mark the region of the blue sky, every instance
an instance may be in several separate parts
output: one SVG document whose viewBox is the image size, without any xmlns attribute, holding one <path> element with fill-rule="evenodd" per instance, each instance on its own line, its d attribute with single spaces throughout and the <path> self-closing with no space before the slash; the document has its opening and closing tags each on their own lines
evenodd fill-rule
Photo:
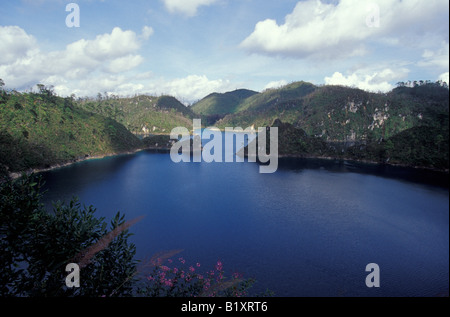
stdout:
<svg viewBox="0 0 450 317">
<path fill-rule="evenodd" d="M 125 96 L 144 93 L 151 94 L 172 94 L 185 103 L 191 103 L 213 92 L 224 92 L 240 88 L 246 88 L 258 91 L 296 81 L 303 80 L 318 84 L 337 84 L 351 86 L 373 91 L 389 91 L 398 81 L 419 80 L 449 80 L 449 2 L 445 0 L 339 0 L 136 0 L 127 1 L 119 0 L 14 0 L 3 1 L 0 7 L 0 75 L 9 89 L 30 90 L 38 83 L 51 84 L 59 95 L 94 96 L 99 92 Z M 72 2 L 80 7 L 80 27 L 69 28 L 66 24 L 66 5 Z"/>
</svg>

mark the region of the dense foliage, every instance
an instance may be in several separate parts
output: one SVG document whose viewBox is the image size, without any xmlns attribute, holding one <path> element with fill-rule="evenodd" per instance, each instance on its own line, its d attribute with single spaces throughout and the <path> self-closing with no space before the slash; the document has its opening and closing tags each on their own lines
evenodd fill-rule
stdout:
<svg viewBox="0 0 450 317">
<path fill-rule="evenodd" d="M 86 296 L 126 296 L 132 294 L 137 262 L 134 260 L 135 246 L 128 242 L 129 234 L 125 229 L 111 243 L 95 254 L 89 265 L 80 270 L 80 288 L 66 288 L 65 279 L 68 274 L 65 270 L 67 264 L 74 262 L 79 253 L 100 240 L 108 232 L 105 218 L 95 218 L 95 210 L 92 206 L 82 207 L 75 199 L 67 204 L 57 202 L 52 211 L 48 212 L 41 204 L 40 180 L 33 177 L 23 177 L 15 181 L 9 180 L 0 184 L 0 270 L 0 296 L 71 296 L 75 295 Z M 117 213 L 110 225 L 111 231 L 124 223 L 124 216 Z"/>
<path fill-rule="evenodd" d="M 260 93 L 242 89 L 223 94 L 213 93 L 188 108 L 173 97 L 144 95 L 126 98 L 101 93 L 96 98 L 63 98 L 55 96 L 50 88 L 39 84 L 39 93 L 22 93 L 0 90 L 0 174 L 36 167 L 46 167 L 90 156 L 128 151 L 141 147 L 167 149 L 171 144 L 166 135 L 175 127 L 192 127 L 192 118 L 201 118 L 204 126 L 230 127 L 269 126 L 276 120 L 291 125 L 281 136 L 280 153 L 284 155 L 323 156 L 447 169 L 448 165 L 449 90 L 445 83 L 421 81 L 410 83 L 401 83 L 389 93 L 373 93 L 354 88 L 335 86 L 318 86 L 305 82 L 295 82 L 278 89 L 269 89 Z M 132 133 L 146 135 L 144 142 L 139 141 Z M 301 130 L 300 137 L 291 127 Z M 309 137 L 303 138 L 303 132 Z"/>
<path fill-rule="evenodd" d="M 213 93 L 207 96 L 194 104 L 191 108 L 194 113 L 202 115 L 208 115 L 227 114 L 234 113 L 238 112 L 238 108 L 239 104 L 248 98 L 259 93 L 251 90 L 243 89 L 239 89 L 237 90 L 225 93 Z"/>
<path fill-rule="evenodd" d="M 89 112 L 77 107 L 71 97 L 64 98 L 55 96 L 50 88 L 41 85 L 38 93 L 31 92 L 27 93 L 0 91 L 0 173 L 23 171 L 30 168 L 41 168 L 76 160 L 86 157 L 131 151 L 142 146 L 141 142 L 123 126 L 111 118 Z"/>
<path fill-rule="evenodd" d="M 189 108 L 185 106 L 175 98 L 170 96 L 162 96 L 158 97 L 143 95 L 130 98 L 123 98 L 98 95 L 97 99 L 81 99 L 77 101 L 77 105 L 90 112 L 97 113 L 108 117 L 124 125 L 130 131 L 136 134 L 148 134 L 152 133 L 161 134 L 169 134 L 172 129 L 179 126 L 186 127 L 192 126 L 192 119 L 194 115 Z"/>
<path fill-rule="evenodd" d="M 399 133 L 387 139 L 375 139 L 367 140 L 350 145 L 344 142 L 326 142 L 320 138 L 310 136 L 303 130 L 295 127 L 288 123 L 283 123 L 278 119 L 270 126 L 278 128 L 278 134 L 279 156 L 291 156 L 307 158 L 330 158 L 371 162 L 383 164 L 395 164 L 407 166 L 429 168 L 444 171 L 448 171 L 449 167 L 449 133 L 448 124 L 443 124 L 441 128 L 422 126 L 412 128 Z M 269 136 L 266 141 L 266 149 L 270 148 Z M 246 155 L 247 148 L 241 153 Z M 258 147 L 257 139 L 255 141 Z"/>
<path fill-rule="evenodd" d="M 370 143 L 352 146 L 345 152 L 345 157 L 358 160 L 365 160 L 380 163 L 385 163 L 398 164 L 410 166 L 434 168 L 434 169 L 445 170 L 449 170 L 449 141 L 448 126 L 443 129 L 432 127 L 421 126 L 415 127 L 399 133 L 388 139 Z"/>
<path fill-rule="evenodd" d="M 370 161 L 381 163 L 390 163 L 447 170 L 449 165 L 448 160 L 449 145 L 448 141 L 449 125 L 449 93 L 448 86 L 440 82 L 423 82 L 403 83 L 389 93 L 370 93 L 359 89 L 337 86 L 325 86 L 319 87 L 303 82 L 293 83 L 279 89 L 271 89 L 246 99 L 237 106 L 238 112 L 227 115 L 215 124 L 219 127 L 235 126 L 247 127 L 253 125 L 257 127 L 280 125 L 279 154 L 284 155 L 292 155 L 306 157 L 329 157 Z"/>
<path fill-rule="evenodd" d="M 316 138 L 308 135 L 304 130 L 296 128 L 290 124 L 281 122 L 282 121 L 278 119 L 273 122 L 272 127 L 277 127 L 279 131 L 278 139 L 279 147 L 279 155 L 284 156 L 311 157 L 326 156 L 330 156 L 330 151 L 334 153 L 327 144 L 326 142 L 319 138 Z M 270 137 L 266 138 L 267 143 L 266 148 L 270 149 Z"/>
<path fill-rule="evenodd" d="M 154 135 L 146 137 L 141 141 L 143 141 L 145 148 L 149 149 L 164 150 L 170 150 L 171 146 L 174 141 L 170 139 L 170 135 Z"/>
<path fill-rule="evenodd" d="M 241 126 L 245 127 L 255 124 L 255 126 L 270 126 L 275 119 L 279 119 L 305 131 L 308 135 L 320 137 L 327 141 L 345 142 L 350 141 L 360 141 L 372 138 L 377 139 L 390 137 L 398 133 L 416 126 L 440 126 L 442 115 L 448 118 L 449 102 L 448 88 L 437 83 L 425 83 L 421 86 L 411 87 L 399 87 L 386 94 L 367 92 L 359 89 L 336 86 L 327 86 L 317 87 L 308 83 L 298 82 L 276 90 L 270 90 L 246 99 L 245 103 L 240 106 L 241 111 L 226 116 L 215 124 L 220 128 Z"/>
</svg>

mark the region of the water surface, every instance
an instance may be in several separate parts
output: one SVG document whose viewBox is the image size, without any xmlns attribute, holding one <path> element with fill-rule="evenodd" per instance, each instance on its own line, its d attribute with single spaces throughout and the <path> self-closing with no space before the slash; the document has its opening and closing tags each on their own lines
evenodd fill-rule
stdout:
<svg viewBox="0 0 450 317">
<path fill-rule="evenodd" d="M 47 204 L 55 200 L 69 200 L 75 194 L 85 205 L 95 205 L 98 215 L 111 219 L 117 211 L 124 212 L 128 220 L 143 215 L 147 217 L 130 229 L 135 234 L 131 239 L 137 246 L 137 257 L 142 259 L 164 250 L 183 249 L 182 257 L 192 264 L 200 262 L 205 270 L 211 269 L 218 259 L 222 260 L 225 270 L 242 272 L 245 277 L 256 277 L 255 291 L 272 290 L 278 296 L 433 296 L 448 292 L 449 278 L 449 193 L 444 181 L 434 174 L 405 169 L 320 160 L 282 159 L 277 172 L 273 174 L 260 174 L 257 163 L 173 163 L 168 155 L 145 152 L 83 162 L 43 174 L 48 192 L 44 198 Z M 377 263 L 381 270 L 381 288 L 367 289 L 365 266 L 370 263 Z"/>
</svg>

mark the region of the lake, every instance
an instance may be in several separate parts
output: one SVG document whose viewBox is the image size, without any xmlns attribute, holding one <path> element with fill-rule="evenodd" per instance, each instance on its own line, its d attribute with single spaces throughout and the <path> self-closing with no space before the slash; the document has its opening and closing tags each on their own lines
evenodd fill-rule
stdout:
<svg viewBox="0 0 450 317">
<path fill-rule="evenodd" d="M 193 265 L 199 261 L 203 270 L 211 270 L 219 259 L 227 272 L 241 272 L 244 277 L 255 277 L 254 293 L 270 289 L 278 296 L 434 296 L 448 294 L 449 276 L 449 197 L 448 182 L 438 174 L 397 167 L 386 167 L 324 160 L 280 159 L 278 171 L 272 174 L 260 174 L 257 163 L 172 163 L 170 155 L 143 151 L 138 153 L 82 162 L 63 168 L 42 173 L 48 191 L 44 201 L 48 205 L 55 200 L 69 201 L 75 194 L 83 204 L 96 206 L 98 216 L 104 216 L 109 221 L 119 209 L 130 220 L 145 214 L 144 219 L 129 229 L 133 234 L 131 241 L 137 245 L 137 259 L 148 258 L 160 251 L 184 249 L 180 255 Z M 368 273 L 365 269 L 368 263 L 377 263 L 380 269 L 380 288 L 368 288 L 365 283 Z"/>
</svg>

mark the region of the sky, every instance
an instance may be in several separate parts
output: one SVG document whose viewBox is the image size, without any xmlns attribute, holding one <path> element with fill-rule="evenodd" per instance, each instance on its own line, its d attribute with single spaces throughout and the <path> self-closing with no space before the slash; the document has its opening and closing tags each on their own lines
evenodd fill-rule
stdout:
<svg viewBox="0 0 450 317">
<path fill-rule="evenodd" d="M 37 83 L 53 86 L 57 95 L 83 97 L 106 93 L 122 96 L 170 94 L 189 105 L 213 92 L 225 92 L 243 88 L 261 91 L 301 80 L 318 85 L 344 85 L 376 92 L 386 92 L 395 87 L 397 82 L 413 80 L 449 81 L 449 0 L 212 0 L 7 0 L 0 3 L 0 76 L 7 88 L 22 91 L 36 90 Z"/>
</svg>

